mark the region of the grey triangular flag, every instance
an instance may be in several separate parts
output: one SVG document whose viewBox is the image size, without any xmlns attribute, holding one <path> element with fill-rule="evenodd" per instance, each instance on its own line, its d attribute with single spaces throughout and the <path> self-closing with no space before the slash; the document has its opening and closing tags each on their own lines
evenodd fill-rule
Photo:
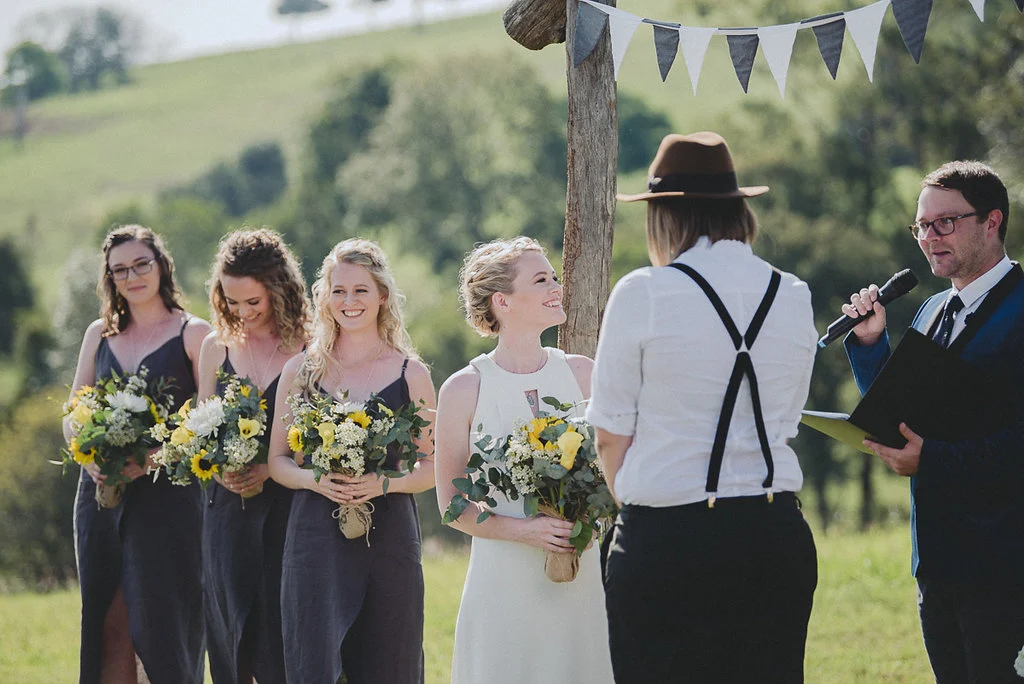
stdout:
<svg viewBox="0 0 1024 684">
<path fill-rule="evenodd" d="M 892 9 L 899 31 L 910 54 L 916 63 L 919 63 L 924 44 L 925 35 L 928 21 L 932 7 L 932 0 L 892 0 Z"/>
<path fill-rule="evenodd" d="M 985 0 L 970 0 L 972 7 L 975 11 L 980 21 L 984 22 L 984 10 Z"/>
<path fill-rule="evenodd" d="M 846 23 L 842 13 L 835 13 L 830 15 L 824 15 L 805 20 L 801 23 L 810 23 L 824 20 L 834 17 L 833 21 L 817 25 L 812 27 L 821 56 L 829 71 L 834 81 L 837 76 L 837 71 L 840 60 L 846 28 Z"/>
<path fill-rule="evenodd" d="M 654 39 L 658 64 L 662 80 L 665 81 L 677 55 L 679 44 L 679 30 L 676 28 L 669 28 L 657 25 L 654 25 Z"/>
<path fill-rule="evenodd" d="M 747 92 L 750 75 L 760 38 L 755 34 L 746 35 L 727 35 L 729 50 L 735 72 L 745 93 Z"/>
<path fill-rule="evenodd" d="M 573 50 L 573 66 L 578 67 L 593 51 L 603 35 L 608 22 L 608 15 L 584 1 L 578 4 Z"/>
</svg>

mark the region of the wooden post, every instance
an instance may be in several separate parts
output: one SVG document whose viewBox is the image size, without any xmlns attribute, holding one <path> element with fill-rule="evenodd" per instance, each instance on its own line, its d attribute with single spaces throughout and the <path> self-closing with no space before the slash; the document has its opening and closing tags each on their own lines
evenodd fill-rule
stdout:
<svg viewBox="0 0 1024 684">
<path fill-rule="evenodd" d="M 594 356 L 603 311 L 608 297 L 613 237 L 618 147 L 616 94 L 610 38 L 607 28 L 593 53 L 575 69 L 571 64 L 578 0 L 567 0 L 566 42 L 568 93 L 568 116 L 567 195 L 563 258 L 564 307 L 568 318 L 559 329 L 559 347 L 566 352 Z M 604 3 L 614 6 L 614 0 Z"/>
</svg>

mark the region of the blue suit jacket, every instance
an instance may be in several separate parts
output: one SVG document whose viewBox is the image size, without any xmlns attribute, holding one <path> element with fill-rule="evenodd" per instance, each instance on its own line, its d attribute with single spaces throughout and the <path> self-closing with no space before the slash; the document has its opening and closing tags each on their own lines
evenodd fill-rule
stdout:
<svg viewBox="0 0 1024 684">
<path fill-rule="evenodd" d="M 980 437 L 948 442 L 925 438 L 918 471 L 911 479 L 912 572 L 917 576 L 969 581 L 998 577 L 1024 582 L 1024 390 L 1024 324 L 1024 282 L 1020 282 L 984 321 L 960 352 L 961 357 L 981 370 L 1011 383 L 1014 421 L 1006 427 Z M 853 335 L 847 337 L 845 344 L 859 390 L 864 394 L 890 355 L 889 337 L 885 334 L 873 346 L 858 346 Z M 913 328 L 925 333 L 948 297 L 948 290 L 928 298 L 913 320 Z M 952 412 L 958 408 L 954 401 L 947 409 Z"/>
</svg>

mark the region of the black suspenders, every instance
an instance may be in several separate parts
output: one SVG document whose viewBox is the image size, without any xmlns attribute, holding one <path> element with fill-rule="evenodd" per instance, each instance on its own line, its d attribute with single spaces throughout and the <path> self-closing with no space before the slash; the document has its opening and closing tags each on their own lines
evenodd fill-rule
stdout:
<svg viewBox="0 0 1024 684">
<path fill-rule="evenodd" d="M 766 432 L 756 376 L 749 350 L 753 345 L 777 294 L 781 281 L 780 273 L 773 269 L 767 290 L 745 334 L 741 334 L 720 298 L 708 282 L 694 269 L 684 264 L 671 262 L 670 266 L 688 275 L 703 291 L 713 306 L 725 327 L 737 351 L 736 358 L 721 410 L 711 453 L 706 483 L 709 508 L 713 508 L 716 500 L 719 478 L 724 456 L 727 435 L 743 377 L 747 377 L 749 381 L 756 431 L 768 474 L 763 482 L 769 502 L 772 500 L 772 488 L 774 473 L 774 464 Z"/>
</svg>

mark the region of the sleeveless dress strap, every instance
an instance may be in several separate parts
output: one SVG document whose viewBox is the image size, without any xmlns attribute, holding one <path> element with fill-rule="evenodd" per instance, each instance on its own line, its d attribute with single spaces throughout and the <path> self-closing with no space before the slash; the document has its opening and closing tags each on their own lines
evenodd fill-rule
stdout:
<svg viewBox="0 0 1024 684">
<path fill-rule="evenodd" d="M 767 475 L 762 484 L 770 502 L 772 498 L 772 488 L 774 473 L 774 464 L 765 426 L 756 374 L 749 351 L 757 337 L 778 292 L 781 281 L 781 273 L 773 268 L 767 289 L 745 333 L 741 335 L 736 325 L 721 299 L 707 281 L 695 270 L 685 264 L 673 263 L 670 266 L 691 277 L 709 299 L 727 330 L 737 351 L 737 355 L 728 384 L 716 428 L 716 434 L 712 448 L 706 482 L 709 509 L 714 507 L 729 428 L 742 381 L 745 376 L 749 382 L 755 426 L 766 467 Z"/>
<path fill-rule="evenodd" d="M 404 379 L 406 371 L 409 361 L 409 357 L 405 357 L 401 370 L 401 374 L 400 377 Z"/>
</svg>

